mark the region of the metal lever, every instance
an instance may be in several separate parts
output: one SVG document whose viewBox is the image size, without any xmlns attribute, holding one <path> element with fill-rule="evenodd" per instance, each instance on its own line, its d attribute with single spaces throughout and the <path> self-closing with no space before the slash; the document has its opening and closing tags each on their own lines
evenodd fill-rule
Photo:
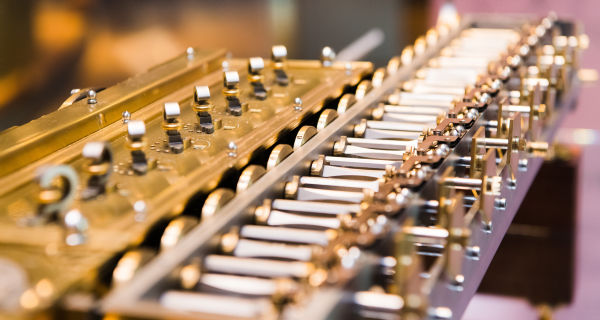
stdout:
<svg viewBox="0 0 600 320">
<path fill-rule="evenodd" d="M 182 125 L 178 118 L 180 115 L 180 108 L 178 102 L 168 102 L 164 104 L 163 111 L 163 122 L 162 127 L 165 131 L 167 135 L 168 142 L 167 143 L 169 148 L 172 152 L 177 154 L 183 152 L 184 146 L 183 140 L 179 131 L 181 129 Z"/>
<path fill-rule="evenodd" d="M 267 97 L 267 91 L 264 86 L 263 81 L 264 77 L 261 73 L 264 68 L 264 60 L 260 57 L 253 57 L 248 59 L 248 79 L 253 88 L 254 97 L 260 100 L 265 100 Z"/>
<path fill-rule="evenodd" d="M 276 83 L 281 86 L 287 86 L 289 83 L 289 78 L 285 70 L 285 62 L 287 55 L 287 50 L 285 46 L 281 45 L 277 45 L 272 47 L 272 53 L 271 58 L 274 64 L 273 66 L 274 70 Z"/>
<path fill-rule="evenodd" d="M 223 86 L 224 84 L 223 94 L 225 95 L 227 102 L 227 109 L 229 113 L 236 116 L 240 116 L 242 113 L 242 104 L 239 98 L 240 97 L 239 84 L 239 76 L 238 72 L 234 71 L 224 71 Z"/>
<path fill-rule="evenodd" d="M 194 89 L 194 98 L 193 109 L 196 113 L 198 118 L 201 131 L 205 133 L 209 134 L 214 132 L 214 126 L 212 117 L 210 113 L 214 107 L 210 102 L 210 90 L 208 86 L 196 86 Z"/>
<path fill-rule="evenodd" d="M 108 142 L 89 142 L 84 147 L 82 153 L 83 157 L 89 161 L 85 168 L 90 176 L 88 180 L 86 188 L 82 192 L 82 199 L 91 199 L 105 192 L 108 179 L 112 171 L 112 152 Z"/>
<path fill-rule="evenodd" d="M 148 162 L 145 154 L 143 150 L 146 144 L 144 137 L 146 130 L 144 122 L 139 120 L 130 120 L 128 123 L 128 146 L 131 151 L 132 161 L 131 165 L 132 169 L 135 173 L 140 175 L 145 174 L 148 170 Z"/>
</svg>

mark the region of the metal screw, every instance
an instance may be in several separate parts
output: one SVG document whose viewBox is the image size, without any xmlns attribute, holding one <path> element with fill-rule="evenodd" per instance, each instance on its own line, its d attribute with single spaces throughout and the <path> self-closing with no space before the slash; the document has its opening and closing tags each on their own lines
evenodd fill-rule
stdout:
<svg viewBox="0 0 600 320">
<path fill-rule="evenodd" d="M 505 210 L 507 206 L 506 198 L 496 198 L 494 202 L 496 208 L 500 210 Z"/>
<path fill-rule="evenodd" d="M 488 222 L 483 222 L 483 224 L 482 229 L 484 233 L 491 234 L 493 229 L 492 224 L 492 222 L 486 223 Z"/>
<path fill-rule="evenodd" d="M 126 111 L 123 111 L 122 115 L 122 119 L 124 124 L 127 124 L 131 118 L 131 115 L 129 111 L 125 110 Z"/>
<path fill-rule="evenodd" d="M 188 60 L 193 60 L 195 56 L 195 52 L 194 48 L 190 47 L 189 46 L 186 50 L 186 52 Z"/>
<path fill-rule="evenodd" d="M 526 171 L 528 166 L 528 159 L 519 159 L 518 164 L 518 169 L 521 171 Z"/>
<path fill-rule="evenodd" d="M 300 97 L 296 97 L 294 100 L 294 110 L 297 111 L 301 111 L 302 109 L 302 101 Z"/>
<path fill-rule="evenodd" d="M 479 260 L 481 252 L 480 247 L 478 246 L 470 246 L 466 247 L 466 257 L 472 260 Z"/>
<path fill-rule="evenodd" d="M 516 178 L 509 177 L 507 180 L 508 184 L 507 185 L 509 189 L 516 189 L 517 185 L 517 181 Z"/>
<path fill-rule="evenodd" d="M 336 55 L 332 48 L 328 46 L 327 46 L 322 49 L 321 56 L 321 62 L 324 67 L 328 67 L 332 66 L 334 60 Z"/>
<path fill-rule="evenodd" d="M 96 96 L 96 91 L 92 89 L 89 89 L 87 93 L 88 101 L 87 99 L 88 104 L 95 104 L 97 103 Z"/>
<path fill-rule="evenodd" d="M 229 141 L 228 147 L 229 151 L 228 156 L 231 157 L 236 157 L 237 155 L 237 148 L 238 148 L 235 142 L 231 141 L 230 143 Z"/>
<path fill-rule="evenodd" d="M 454 277 L 455 278 L 450 280 L 448 285 L 450 289 L 455 291 L 459 292 L 463 291 L 464 277 L 464 275 L 460 274 L 459 274 Z"/>
</svg>

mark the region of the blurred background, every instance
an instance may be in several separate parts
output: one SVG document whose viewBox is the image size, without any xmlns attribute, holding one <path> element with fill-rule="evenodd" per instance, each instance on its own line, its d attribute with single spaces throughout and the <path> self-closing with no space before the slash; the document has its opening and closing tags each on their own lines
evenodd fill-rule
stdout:
<svg viewBox="0 0 600 320">
<path fill-rule="evenodd" d="M 384 31 L 386 42 L 365 59 L 383 64 L 403 47 L 425 31 L 429 23 L 429 2 L 416 0 L 398 1 L 317 1 L 255 0 L 196 1 L 190 0 L 165 1 L 103 0 L 24 0 L 20 1 L 0 0 L 0 126 L 0 130 L 24 123 L 56 109 L 68 97 L 71 88 L 98 87 L 109 86 L 184 52 L 188 46 L 207 48 L 226 48 L 235 57 L 261 56 L 269 57 L 272 44 L 285 44 L 290 58 L 319 58 L 321 47 L 328 45 L 338 51 L 371 29 L 378 28 Z"/>
<path fill-rule="evenodd" d="M 380 0 L 376 1 L 256 0 L 193 1 L 189 0 L 158 1 L 108 0 L 0 0 L 0 130 L 24 123 L 57 109 L 73 88 L 109 86 L 182 53 L 188 46 L 228 49 L 234 57 L 262 56 L 268 58 L 272 44 L 285 44 L 290 58 L 316 59 L 325 44 L 338 51 L 374 27 L 384 32 L 385 42 L 364 59 L 381 65 L 433 25 L 443 0 Z M 595 201 L 600 192 L 600 134 L 600 109 L 595 104 L 600 98 L 597 84 L 582 87 L 578 108 L 566 119 L 558 140 L 580 151 L 577 212 L 575 294 L 573 304 L 555 309 L 555 319 L 596 319 L 600 313 L 600 255 L 597 245 L 600 241 L 600 214 Z M 600 21 L 597 17 L 600 2 L 592 0 L 455 0 L 459 13 L 528 13 L 542 16 L 553 10 L 562 18 L 576 19 L 583 23 L 592 43 L 583 58 L 583 67 L 599 70 L 600 64 Z M 540 310 L 523 299 L 483 294 L 478 294 L 467 309 L 464 319 L 536 319 Z"/>
</svg>

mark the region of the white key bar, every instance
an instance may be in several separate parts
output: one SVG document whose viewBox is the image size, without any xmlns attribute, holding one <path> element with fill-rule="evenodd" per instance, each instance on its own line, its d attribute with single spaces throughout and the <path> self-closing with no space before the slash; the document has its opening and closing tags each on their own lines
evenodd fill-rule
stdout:
<svg viewBox="0 0 600 320">
<path fill-rule="evenodd" d="M 306 201 L 320 200 L 323 201 L 342 201 L 354 203 L 360 203 L 364 197 L 364 193 L 362 192 L 341 191 L 337 190 L 332 190 L 312 188 L 300 187 L 298 190 L 296 197 L 297 200 Z"/>
<path fill-rule="evenodd" d="M 300 184 L 304 186 L 318 186 L 337 187 L 342 188 L 365 189 L 370 189 L 374 191 L 378 191 L 379 184 L 379 180 L 372 180 L 370 181 L 364 180 L 344 179 L 336 178 L 314 177 L 308 176 L 300 177 Z"/>
<path fill-rule="evenodd" d="M 449 110 L 450 105 L 428 106 L 417 106 L 395 105 L 384 105 L 383 109 L 385 113 L 404 114 L 420 114 L 425 115 L 436 116 L 441 114 L 448 110 Z"/>
<path fill-rule="evenodd" d="M 237 244 L 232 254 L 237 257 L 258 258 L 277 258 L 304 261 L 310 261 L 312 256 L 312 247 L 308 245 L 292 245 L 273 242 L 252 240 L 248 239 L 239 239 Z"/>
<path fill-rule="evenodd" d="M 458 96 L 464 94 L 465 90 L 465 86 L 469 84 L 466 81 L 459 86 L 436 86 L 427 84 L 427 82 L 422 82 L 424 83 L 414 85 L 409 91 L 414 93 L 427 94 L 437 94 L 454 95 Z"/>
<path fill-rule="evenodd" d="M 412 115 L 408 114 L 388 113 L 384 113 L 382 120 L 385 121 L 393 121 L 402 122 L 406 121 L 407 122 L 418 123 L 426 125 L 435 125 L 437 120 L 437 116 L 423 115 Z"/>
<path fill-rule="evenodd" d="M 344 152 L 345 155 L 368 158 L 375 158 L 391 160 L 402 160 L 404 152 L 405 151 L 388 150 L 359 147 L 351 145 L 346 145 Z"/>
<path fill-rule="evenodd" d="M 389 140 L 379 139 L 359 138 L 347 137 L 347 143 L 351 145 L 362 147 L 371 148 L 391 150 L 405 150 L 409 147 L 417 147 L 417 140 Z"/>
<path fill-rule="evenodd" d="M 455 57 L 450 57 L 440 56 L 432 60 L 433 65 L 438 68 L 474 68 L 478 69 L 487 68 L 490 61 L 484 58 L 477 58 Z"/>
<path fill-rule="evenodd" d="M 403 161 L 384 160 L 376 159 L 356 158 L 342 157 L 330 156 L 326 156 L 325 159 L 326 164 L 337 166 L 342 166 L 356 168 L 376 169 L 380 169 L 384 170 L 389 165 L 399 168 Z"/>
<path fill-rule="evenodd" d="M 275 210 L 271 210 L 269 217 L 267 221 L 267 225 L 272 226 L 299 226 L 316 227 L 330 229 L 339 229 L 341 222 L 337 217 L 323 217 L 311 216 L 304 214 L 291 213 Z"/>
<path fill-rule="evenodd" d="M 427 94 L 407 92 L 398 92 L 391 94 L 387 99 L 394 102 L 394 104 L 409 105 L 427 105 L 432 104 L 436 105 L 451 104 L 453 100 L 462 98 L 462 94 L 457 95 L 433 94 Z M 471 73 L 467 74 L 460 74 L 455 75 L 455 78 L 452 78 L 451 75 L 441 71 L 447 69 L 423 69 L 419 72 L 423 73 L 425 79 L 445 79 L 441 76 L 447 76 L 447 78 L 454 79 L 462 79 L 464 75 L 469 77 L 473 76 Z M 475 72 L 473 83 L 476 79 L 477 75 Z M 462 69 L 453 69 L 457 71 Z"/>
<path fill-rule="evenodd" d="M 162 294 L 160 298 L 161 305 L 167 308 L 177 310 L 183 312 L 192 312 L 199 313 L 197 318 L 205 318 L 200 314 L 212 315 L 211 318 L 226 317 L 231 317 L 253 319 L 276 319 L 278 313 L 269 298 L 245 298 L 203 293 L 178 291 L 171 290 Z M 235 305 L 235 308 L 230 307 Z"/>
<path fill-rule="evenodd" d="M 314 244 L 324 246 L 328 245 L 330 240 L 330 236 L 327 231 L 282 227 L 252 225 L 245 225 L 240 230 L 240 236 L 247 238 L 271 241 L 288 242 L 295 243 Z"/>
<path fill-rule="evenodd" d="M 205 286 L 219 290 L 239 294 L 258 296 L 271 296 L 278 293 L 279 286 L 277 280 L 253 277 L 224 274 L 207 273 L 201 276 L 200 283 Z M 286 283 L 293 285 L 297 285 L 292 280 Z M 295 291 L 298 288 L 292 288 L 291 291 Z"/>
<path fill-rule="evenodd" d="M 249 258 L 244 258 L 221 255 L 207 255 L 204 260 L 204 266 L 206 270 L 225 273 L 256 276 L 269 277 L 290 277 L 301 278 L 309 276 L 313 268 L 311 263 L 295 261 L 281 261 L 269 259 Z"/>
<path fill-rule="evenodd" d="M 404 304 L 403 298 L 398 295 L 390 294 L 381 292 L 367 291 L 359 291 L 354 294 L 354 303 L 364 308 L 368 308 L 377 309 L 397 311 L 401 310 Z"/>
<path fill-rule="evenodd" d="M 345 176 L 349 177 L 356 176 L 379 178 L 383 177 L 385 174 L 385 170 L 360 169 L 355 168 L 351 168 L 341 167 L 337 166 L 325 165 L 323 169 L 322 177 L 341 177 Z"/>
<path fill-rule="evenodd" d="M 360 210 L 360 205 L 352 204 L 344 204 L 321 202 L 280 199 L 276 199 L 272 201 L 271 208 L 277 210 L 301 212 L 308 213 L 328 214 L 339 215 L 337 214 L 355 213 Z"/>
<path fill-rule="evenodd" d="M 475 83 L 479 74 L 483 73 L 486 68 L 478 69 L 447 68 L 425 68 L 417 71 L 417 76 L 422 79 L 429 80 L 433 80 L 454 81 L 452 80 L 465 81 L 471 83 Z M 454 99 L 460 98 L 460 96 L 440 95 L 440 100 L 443 96 L 450 100 L 447 102 L 450 102 Z"/>
<path fill-rule="evenodd" d="M 421 133 L 427 126 L 422 124 L 409 123 L 390 121 L 382 121 L 368 120 L 367 123 L 367 128 L 374 129 L 390 130 L 401 131 L 408 131 L 417 132 Z"/>
<path fill-rule="evenodd" d="M 365 130 L 364 137 L 370 139 L 397 139 L 414 140 L 419 138 L 421 132 L 413 131 L 401 131 L 391 130 L 369 129 L 369 128 Z"/>
</svg>

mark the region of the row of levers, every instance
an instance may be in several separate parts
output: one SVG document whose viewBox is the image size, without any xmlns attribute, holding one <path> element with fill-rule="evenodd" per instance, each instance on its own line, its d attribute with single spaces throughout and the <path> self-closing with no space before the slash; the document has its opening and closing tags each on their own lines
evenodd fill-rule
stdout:
<svg viewBox="0 0 600 320">
<path fill-rule="evenodd" d="M 220 51 L 207 53 L 191 48 L 172 61 L 107 90 L 82 90 L 78 98 L 51 114 L 0 136 L 13 139 L 15 147 L 4 152 L 0 197 L 0 318 L 29 319 L 104 317 L 108 318 L 273 319 L 361 318 L 370 319 L 447 319 L 461 317 L 460 300 L 472 295 L 482 277 L 475 272 L 495 250 L 485 242 L 503 232 L 498 226 L 528 188 L 518 182 L 532 178 L 549 147 L 550 137 L 564 111 L 562 102 L 571 92 L 581 50 L 587 46 L 587 37 L 576 33 L 552 13 L 545 17 L 445 19 L 379 69 L 367 62 L 338 61 L 332 48 L 324 47 L 320 60 L 288 60 L 286 46 L 273 46 L 271 58 L 237 59 Z M 43 125 L 49 137 L 17 135 Z"/>
</svg>

